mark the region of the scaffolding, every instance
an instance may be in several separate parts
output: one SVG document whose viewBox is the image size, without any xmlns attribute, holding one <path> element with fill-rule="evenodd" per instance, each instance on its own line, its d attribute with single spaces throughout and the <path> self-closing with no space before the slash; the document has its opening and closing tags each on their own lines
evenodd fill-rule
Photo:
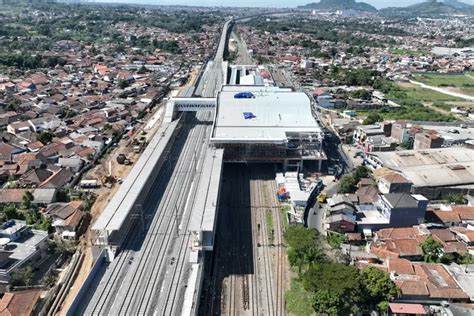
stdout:
<svg viewBox="0 0 474 316">
<path fill-rule="evenodd" d="M 282 163 L 286 166 L 295 166 L 302 169 L 303 160 L 308 160 L 321 161 L 326 160 L 326 156 L 322 149 L 322 137 L 321 133 L 300 133 L 292 132 L 287 134 L 287 142 L 281 144 L 267 143 L 239 143 L 217 144 L 217 147 L 225 148 L 224 160 L 234 162 L 275 162 Z"/>
</svg>

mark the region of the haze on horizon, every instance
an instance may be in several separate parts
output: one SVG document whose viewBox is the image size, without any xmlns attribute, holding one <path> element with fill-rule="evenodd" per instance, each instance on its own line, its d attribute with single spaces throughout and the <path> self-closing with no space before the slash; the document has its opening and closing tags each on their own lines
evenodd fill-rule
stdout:
<svg viewBox="0 0 474 316">
<path fill-rule="evenodd" d="M 120 3 L 148 4 L 163 5 L 176 5 L 199 6 L 218 6 L 241 7 L 294 7 L 307 4 L 313 2 L 319 2 L 319 0 L 295 0 L 290 2 L 286 0 L 241 0 L 237 1 L 221 0 L 137 0 L 89 0 L 89 2 Z M 379 9 L 386 7 L 401 7 L 423 2 L 423 0 L 402 0 L 396 1 L 378 0 L 355 0 L 358 2 L 365 2 L 370 4 Z M 463 2 L 474 5 L 474 0 L 459 0 Z"/>
</svg>

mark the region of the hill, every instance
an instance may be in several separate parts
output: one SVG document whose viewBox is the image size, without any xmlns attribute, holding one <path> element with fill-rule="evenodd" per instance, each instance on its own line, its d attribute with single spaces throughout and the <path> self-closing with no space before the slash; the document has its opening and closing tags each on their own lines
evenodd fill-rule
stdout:
<svg viewBox="0 0 474 316">
<path fill-rule="evenodd" d="M 354 0 L 322 0 L 318 3 L 311 3 L 304 6 L 297 7 L 299 8 L 306 9 L 327 10 L 331 11 L 340 10 L 345 10 L 350 9 L 358 11 L 376 12 L 377 10 L 376 8 L 366 3 L 362 2 L 357 2 Z"/>
<path fill-rule="evenodd" d="M 455 0 L 446 0 L 443 2 L 439 2 L 431 0 L 425 2 L 419 3 L 406 7 L 401 8 L 397 7 L 393 7 L 382 9 L 381 12 L 386 15 L 401 16 L 399 15 L 412 16 L 433 16 L 442 15 L 459 14 L 474 13 L 474 6 L 470 5 L 466 3 Z"/>
<path fill-rule="evenodd" d="M 447 5 L 451 6 L 455 8 L 462 9 L 470 9 L 470 10 L 474 9 L 474 5 L 468 4 L 467 3 L 456 0 L 444 0 L 443 3 Z"/>
</svg>

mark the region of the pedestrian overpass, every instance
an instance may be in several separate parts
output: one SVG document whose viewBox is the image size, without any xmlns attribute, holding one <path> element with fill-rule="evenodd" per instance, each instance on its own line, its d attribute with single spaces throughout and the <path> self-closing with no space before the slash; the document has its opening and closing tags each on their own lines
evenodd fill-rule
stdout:
<svg viewBox="0 0 474 316">
<path fill-rule="evenodd" d="M 170 98 L 166 104 L 165 117 L 165 122 L 171 122 L 176 112 L 189 112 L 206 111 L 215 108 L 216 104 L 216 98 L 195 98 L 179 97 L 174 98 Z"/>
</svg>

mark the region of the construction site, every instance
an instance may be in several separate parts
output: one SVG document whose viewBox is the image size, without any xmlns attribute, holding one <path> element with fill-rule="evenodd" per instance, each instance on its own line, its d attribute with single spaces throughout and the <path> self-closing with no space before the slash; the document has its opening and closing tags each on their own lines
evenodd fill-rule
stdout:
<svg viewBox="0 0 474 316">
<path fill-rule="evenodd" d="M 303 171 L 305 161 L 316 161 L 320 170 L 322 162 L 327 159 L 322 149 L 323 132 L 312 115 L 310 98 L 303 92 L 294 92 L 290 89 L 259 85 L 228 85 L 223 86 L 216 99 L 216 108 L 210 143 L 219 148 L 225 148 L 224 160 L 228 162 L 267 162 L 283 164 L 283 170 Z"/>
</svg>

